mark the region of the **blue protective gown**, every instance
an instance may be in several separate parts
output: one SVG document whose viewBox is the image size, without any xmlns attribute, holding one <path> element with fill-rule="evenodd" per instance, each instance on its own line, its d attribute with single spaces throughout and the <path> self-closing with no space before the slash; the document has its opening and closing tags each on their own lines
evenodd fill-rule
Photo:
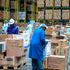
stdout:
<svg viewBox="0 0 70 70">
<path fill-rule="evenodd" d="M 15 24 L 11 26 L 10 24 L 7 30 L 7 33 L 10 34 L 18 34 L 19 33 L 19 29 L 17 25 Z"/>
<path fill-rule="evenodd" d="M 42 61 L 43 61 L 43 53 L 45 46 L 46 42 L 45 41 L 45 31 L 41 28 L 37 28 L 34 32 L 34 33 L 32 37 L 32 41 L 31 39 L 30 46 L 29 57 L 32 58 Z"/>
</svg>

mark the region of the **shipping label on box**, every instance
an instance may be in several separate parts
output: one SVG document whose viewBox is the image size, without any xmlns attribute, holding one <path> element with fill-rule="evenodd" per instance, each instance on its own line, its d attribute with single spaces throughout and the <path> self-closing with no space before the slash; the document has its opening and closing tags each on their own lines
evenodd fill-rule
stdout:
<svg viewBox="0 0 70 70">
<path fill-rule="evenodd" d="M 61 10 L 54 10 L 54 19 L 61 19 Z"/>
<path fill-rule="evenodd" d="M 62 6 L 68 6 L 69 8 L 69 0 L 62 0 Z"/>
<path fill-rule="evenodd" d="M 62 10 L 62 18 L 65 19 L 69 19 L 69 10 Z"/>
<path fill-rule="evenodd" d="M 52 10 L 46 10 L 46 14 L 45 18 L 48 19 L 52 19 Z"/>
</svg>

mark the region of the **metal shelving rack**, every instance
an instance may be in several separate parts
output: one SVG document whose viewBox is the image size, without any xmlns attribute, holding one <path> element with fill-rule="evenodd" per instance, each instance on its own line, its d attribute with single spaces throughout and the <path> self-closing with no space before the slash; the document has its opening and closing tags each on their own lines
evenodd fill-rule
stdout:
<svg viewBox="0 0 70 70">
<path fill-rule="evenodd" d="M 2 19 L 0 19 L 0 21 L 4 22 L 5 19 L 9 20 L 10 18 L 14 18 L 16 20 L 20 23 L 26 23 L 27 20 L 31 20 L 32 19 L 37 21 L 38 10 L 37 5 L 37 0 L 1 0 L 0 2 L 4 3 L 3 4 L 3 6 L 0 6 L 0 11 L 4 11 L 4 14 L 2 15 L 4 15 Z M 25 12 L 25 19 L 21 19 L 19 16 L 21 16 L 23 18 L 24 14 L 23 15 L 23 16 L 20 14 L 19 13 L 24 13 Z M 30 5 L 30 7 L 28 6 L 26 5 Z M 29 11 L 28 9 L 29 7 Z M 28 19 L 28 17 L 29 17 L 29 18 Z"/>
</svg>

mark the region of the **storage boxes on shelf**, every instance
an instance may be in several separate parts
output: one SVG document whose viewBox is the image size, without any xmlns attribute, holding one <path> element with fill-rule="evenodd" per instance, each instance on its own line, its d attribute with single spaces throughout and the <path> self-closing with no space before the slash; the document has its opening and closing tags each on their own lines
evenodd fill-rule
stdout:
<svg viewBox="0 0 70 70">
<path fill-rule="evenodd" d="M 61 10 L 54 10 L 54 19 L 61 19 Z"/>
<path fill-rule="evenodd" d="M 61 7 L 61 0 L 55 0 L 55 7 Z"/>
<path fill-rule="evenodd" d="M 38 19 L 44 19 L 44 11 L 39 11 L 38 14 Z"/>
<path fill-rule="evenodd" d="M 53 6 L 53 0 L 46 0 L 46 6 L 49 7 Z"/>
<path fill-rule="evenodd" d="M 44 0 L 37 0 L 37 6 L 40 7 L 44 7 Z"/>
<path fill-rule="evenodd" d="M 69 10 L 62 10 L 62 19 L 68 19 L 69 21 Z"/>
<path fill-rule="evenodd" d="M 50 19 L 52 19 L 52 10 L 46 10 L 46 13 L 45 18 L 49 20 Z"/>
<path fill-rule="evenodd" d="M 62 4 L 63 8 L 64 6 L 68 6 L 69 8 L 69 0 L 62 0 Z"/>
</svg>

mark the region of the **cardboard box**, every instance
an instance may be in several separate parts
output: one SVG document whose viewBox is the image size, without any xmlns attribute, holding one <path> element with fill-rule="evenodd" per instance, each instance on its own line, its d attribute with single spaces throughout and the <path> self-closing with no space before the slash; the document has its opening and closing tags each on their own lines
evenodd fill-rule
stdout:
<svg viewBox="0 0 70 70">
<path fill-rule="evenodd" d="M 44 17 L 44 11 L 39 11 L 38 14 L 38 19 L 43 19 Z"/>
<path fill-rule="evenodd" d="M 65 70 L 65 56 L 63 56 L 51 55 L 52 56 L 48 57 L 47 62 L 47 68 L 50 69 L 54 69 L 57 70 L 55 69 L 61 70 Z"/>
<path fill-rule="evenodd" d="M 62 6 L 69 6 L 69 0 L 62 0 Z"/>
<path fill-rule="evenodd" d="M 54 5 L 52 4 L 53 2 L 53 0 L 46 0 L 46 6 L 49 7 Z"/>
<path fill-rule="evenodd" d="M 61 6 L 61 0 L 56 0 L 55 2 L 55 6 Z"/>
<path fill-rule="evenodd" d="M 69 19 L 69 13 L 70 11 L 68 10 L 62 10 L 62 19 Z"/>
<path fill-rule="evenodd" d="M 8 45 L 7 50 L 6 56 L 10 56 L 13 57 L 11 56 L 18 57 L 22 56 L 22 49 L 23 48 L 19 47 L 14 46 L 16 47 L 9 46 Z"/>
<path fill-rule="evenodd" d="M 59 43 L 59 46 L 63 47 L 67 46 L 67 39 L 60 39 L 57 41 L 59 41 L 58 45 Z"/>
<path fill-rule="evenodd" d="M 13 39 L 9 38 L 11 39 L 6 39 L 6 46 L 11 47 L 22 47 L 23 45 L 23 40 L 21 39 Z"/>
<path fill-rule="evenodd" d="M 48 19 L 52 19 L 52 10 L 46 10 L 46 13 L 45 18 Z"/>
<path fill-rule="evenodd" d="M 54 19 L 61 19 L 61 10 L 54 10 Z"/>
<path fill-rule="evenodd" d="M 4 54 L 0 54 L 0 60 L 3 60 L 4 56 Z"/>
</svg>

